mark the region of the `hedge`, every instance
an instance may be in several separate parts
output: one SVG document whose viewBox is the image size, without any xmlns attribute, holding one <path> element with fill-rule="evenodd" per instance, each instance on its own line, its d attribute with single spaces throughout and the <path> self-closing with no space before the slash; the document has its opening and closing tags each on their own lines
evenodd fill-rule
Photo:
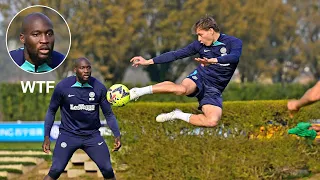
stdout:
<svg viewBox="0 0 320 180">
<path fill-rule="evenodd" d="M 20 84 L 0 84 L 0 113 L 3 115 L 1 120 L 6 121 L 15 121 L 19 120 L 26 121 L 43 121 L 50 101 L 53 90 L 49 94 L 43 93 L 39 93 L 37 87 L 35 93 L 30 93 L 28 92 L 24 94 L 22 91 Z M 45 92 L 45 87 L 43 87 L 43 92 Z M 58 116 L 57 118 L 60 118 L 59 113 Z"/>
<path fill-rule="evenodd" d="M 319 146 L 301 139 L 287 135 L 286 131 L 301 121 L 307 121 L 311 119 L 318 119 L 320 106 L 317 104 L 304 108 L 296 115 L 294 119 L 290 119 L 286 107 L 286 101 L 262 101 L 224 102 L 223 118 L 217 128 L 198 128 L 182 121 L 177 121 L 162 123 L 155 122 L 156 115 L 178 108 L 186 112 L 199 113 L 197 109 L 197 103 L 158 103 L 144 102 L 130 103 L 124 107 L 114 109 L 121 129 L 123 146 L 120 152 L 110 154 L 116 161 L 115 167 L 125 164 L 129 167 L 124 173 L 125 179 L 151 179 L 155 180 L 166 179 L 187 179 L 191 180 L 202 179 L 206 180 L 223 179 L 282 179 L 308 175 L 320 172 L 319 155 Z M 26 120 L 42 120 L 51 94 L 42 94 L 26 96 L 22 96 L 16 93 L 18 88 L 13 85 L 8 87 L 5 95 L 1 92 L 2 106 L 3 115 L 10 120 L 16 118 Z M 271 138 L 267 138 L 267 134 L 260 132 L 261 126 L 270 131 L 270 121 L 278 129 Z M 112 146 L 112 141 L 109 137 L 108 143 Z M 232 132 L 226 137 L 222 134 Z"/>
<path fill-rule="evenodd" d="M 21 84 L 16 84 L 2 83 L 0 86 L 0 121 L 14 121 L 18 120 L 29 121 L 39 121 L 43 120 L 48 107 L 53 90 L 51 90 L 49 94 L 38 92 L 38 86 L 36 86 L 35 93 L 28 93 L 24 94 L 21 89 Z M 314 84 L 305 85 L 293 84 L 275 84 L 271 85 L 253 84 L 248 83 L 244 84 L 240 84 L 230 83 L 227 87 L 223 94 L 224 101 L 245 100 L 262 100 L 271 99 L 276 100 L 280 99 L 297 98 L 301 97 L 304 92 Z M 189 98 L 185 96 L 179 96 L 167 94 L 166 95 L 160 94 L 155 94 L 153 95 L 147 95 L 139 98 L 139 101 L 160 102 L 197 102 L 196 98 Z M 58 112 L 56 119 L 60 118 L 59 114 Z M 43 85 L 43 92 L 45 92 L 45 88 Z M 128 85 L 129 88 L 133 86 Z"/>
<path fill-rule="evenodd" d="M 279 84 L 281 83 L 273 84 L 246 83 L 239 84 L 231 82 L 226 88 L 223 93 L 223 97 L 224 101 L 230 101 L 253 100 L 274 100 L 289 99 L 300 98 L 304 93 L 308 89 L 314 85 L 314 83 L 306 84 L 306 85 L 291 83 L 293 84 Z M 147 95 L 139 98 L 139 101 L 156 102 L 171 102 L 169 101 L 178 102 L 197 102 L 197 98 L 191 98 L 184 96 L 178 96 L 170 94 L 166 94 L 165 96 L 161 94 L 154 94 L 152 95 Z M 131 85 L 126 85 L 130 88 L 134 86 Z M 136 87 L 140 87 L 139 85 Z"/>
<path fill-rule="evenodd" d="M 279 84 L 281 83 L 273 84 L 268 84 L 246 83 L 242 84 L 236 83 L 230 83 L 226 88 L 223 94 L 224 100 L 232 101 L 239 100 L 278 100 L 285 99 L 300 98 L 308 88 L 312 87 L 315 83 L 305 84 L 307 85 L 295 84 Z"/>
<path fill-rule="evenodd" d="M 223 116 L 217 128 L 198 128 L 182 121 L 177 121 L 162 123 L 156 123 L 155 118 L 159 113 L 168 112 L 176 108 L 188 112 L 199 113 L 196 103 L 131 103 L 124 107 L 113 109 L 121 126 L 123 147 L 120 152 L 110 154 L 116 159 L 117 165 L 125 164 L 129 167 L 125 173 L 126 179 L 177 179 L 203 180 L 226 179 L 285 179 L 308 175 L 320 172 L 320 166 L 318 162 L 320 158 L 319 147 L 302 139 L 287 135 L 286 131 L 298 122 L 318 118 L 320 105 L 316 104 L 303 109 L 293 119 L 289 118 L 286 108 L 286 101 L 249 101 L 245 102 L 225 102 Z M 261 136 L 259 130 L 261 126 L 268 128 L 271 121 L 276 126 L 280 126 L 281 131 L 276 133 L 270 138 L 263 136 L 259 138 L 249 138 L 249 132 L 255 137 Z M 219 130 L 227 131 L 236 129 L 240 130 L 226 137 L 218 134 Z"/>
</svg>

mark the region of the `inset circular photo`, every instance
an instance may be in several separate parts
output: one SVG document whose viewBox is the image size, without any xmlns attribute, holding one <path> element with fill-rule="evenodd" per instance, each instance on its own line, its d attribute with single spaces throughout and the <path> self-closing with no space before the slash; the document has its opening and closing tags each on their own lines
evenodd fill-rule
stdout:
<svg viewBox="0 0 320 180">
<path fill-rule="evenodd" d="M 59 12 L 49 7 L 40 5 L 36 5 L 25 8 L 16 14 L 11 21 L 7 29 L 6 38 L 6 42 L 8 53 L 15 64 L 23 70 L 30 73 L 39 74 L 47 73 L 52 71 L 61 65 L 68 55 L 71 45 L 71 35 L 69 27 L 66 21 Z"/>
</svg>

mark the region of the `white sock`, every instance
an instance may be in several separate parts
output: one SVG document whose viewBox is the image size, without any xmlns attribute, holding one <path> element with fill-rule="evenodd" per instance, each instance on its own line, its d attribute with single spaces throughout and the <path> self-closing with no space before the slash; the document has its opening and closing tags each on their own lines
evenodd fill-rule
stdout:
<svg viewBox="0 0 320 180">
<path fill-rule="evenodd" d="M 179 111 L 175 113 L 175 117 L 176 119 L 180 119 L 189 123 L 191 115 L 193 114 L 189 113 L 186 113 Z"/>
<path fill-rule="evenodd" d="M 140 88 L 137 88 L 137 93 L 140 95 L 138 96 L 142 96 L 148 94 L 152 94 L 152 86 L 151 85 L 149 86 L 144 87 Z"/>
</svg>

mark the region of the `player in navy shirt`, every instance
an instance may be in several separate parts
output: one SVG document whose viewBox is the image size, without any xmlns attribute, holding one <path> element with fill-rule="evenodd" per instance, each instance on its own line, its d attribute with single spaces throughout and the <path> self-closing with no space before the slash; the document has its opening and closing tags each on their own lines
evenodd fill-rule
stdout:
<svg viewBox="0 0 320 180">
<path fill-rule="evenodd" d="M 60 107 L 61 117 L 60 133 L 54 150 L 51 169 L 45 179 L 46 180 L 58 179 L 60 175 L 64 170 L 70 158 L 77 149 L 83 149 L 98 166 L 105 179 L 115 179 L 114 173 L 111 166 L 109 150 L 103 138 L 100 134 L 99 129 L 101 126 L 99 116 L 99 108 L 100 106 L 108 124 L 115 137 L 115 146 L 114 151 L 118 151 L 121 146 L 120 137 L 120 133 L 117 122 L 110 105 L 106 98 L 107 88 L 96 79 L 91 76 L 91 63 L 85 58 L 76 59 L 74 71 L 76 76 L 67 77 L 59 83 L 57 85 L 54 90 L 45 119 L 45 139 L 43 145 L 44 152 L 48 153 L 50 150 L 50 141 L 49 137 L 50 131 L 54 122 L 55 114 Z"/>
<path fill-rule="evenodd" d="M 242 41 L 234 37 L 225 34 L 221 34 L 219 27 L 216 22 L 212 17 L 205 17 L 196 22 L 193 27 L 193 31 L 197 34 L 198 39 L 185 47 L 176 51 L 168 52 L 149 60 L 147 60 L 140 56 L 134 57 L 130 60 L 133 64 L 133 66 L 157 64 L 172 62 L 172 61 L 198 54 L 200 57 L 194 59 L 201 64 L 183 80 L 181 84 L 177 84 L 167 81 L 154 85 L 141 88 L 134 88 L 130 90 L 130 100 L 136 100 L 137 98 L 146 94 L 159 93 L 173 93 L 177 95 L 185 95 L 198 98 L 199 104 L 199 109 L 202 110 L 203 114 L 195 114 L 185 113 L 178 109 L 168 113 L 161 114 L 156 117 L 156 121 L 163 122 L 170 120 L 180 119 L 197 126 L 201 126 L 212 127 L 217 125 L 222 115 L 222 98 L 221 94 L 229 82 L 238 64 L 242 49 Z"/>
<path fill-rule="evenodd" d="M 58 52 L 53 50 L 55 40 L 53 26 L 51 20 L 45 15 L 41 13 L 31 13 L 24 18 L 21 29 L 20 40 L 25 46 L 14 50 L 10 51 L 10 55 L 16 64 L 22 69 L 28 72 L 39 73 L 47 72 L 51 71 L 60 65 L 63 61 L 65 57 L 64 55 Z"/>
</svg>

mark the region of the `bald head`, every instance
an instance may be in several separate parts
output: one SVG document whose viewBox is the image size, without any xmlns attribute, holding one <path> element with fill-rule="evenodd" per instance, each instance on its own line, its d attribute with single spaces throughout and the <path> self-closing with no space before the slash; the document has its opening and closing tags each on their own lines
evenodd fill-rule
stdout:
<svg viewBox="0 0 320 180">
<path fill-rule="evenodd" d="M 38 13 L 32 13 L 28 15 L 23 19 L 22 26 L 22 33 L 26 33 L 27 32 L 31 29 L 38 24 L 43 24 L 49 27 L 51 27 L 52 30 L 53 28 L 53 26 L 51 20 L 45 15 L 41 13 L 37 12 Z"/>
<path fill-rule="evenodd" d="M 77 59 L 74 61 L 74 67 L 76 68 L 80 66 L 82 65 L 80 64 L 86 63 L 87 64 L 91 64 L 89 60 L 88 59 L 84 57 L 81 57 Z"/>
</svg>

